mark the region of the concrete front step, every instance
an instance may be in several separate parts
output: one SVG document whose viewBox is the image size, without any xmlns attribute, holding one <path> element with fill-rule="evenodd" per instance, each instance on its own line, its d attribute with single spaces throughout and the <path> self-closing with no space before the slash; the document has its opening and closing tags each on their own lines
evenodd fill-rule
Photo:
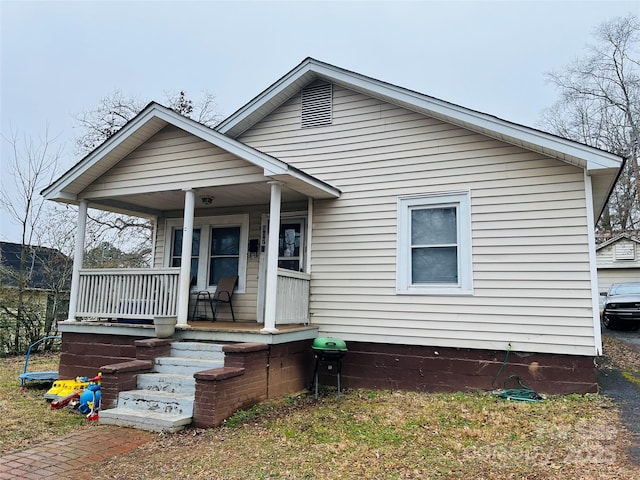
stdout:
<svg viewBox="0 0 640 480">
<path fill-rule="evenodd" d="M 163 373 L 146 373 L 137 375 L 137 385 L 138 389 L 145 390 L 167 392 L 174 393 L 195 395 L 195 378 L 191 375 L 183 375 Z"/>
<path fill-rule="evenodd" d="M 153 373 L 138 374 L 137 389 L 118 393 L 117 408 L 100 411 L 99 418 L 101 424 L 117 425 L 137 428 L 150 431 L 158 431 L 175 432 L 190 424 L 192 419 L 195 391 L 194 372 L 224 367 L 224 354 L 222 350 L 223 345 L 197 342 L 173 342 L 171 349 L 171 356 L 156 358 Z"/>
<path fill-rule="evenodd" d="M 222 349 L 224 345 L 220 344 L 201 342 L 174 342 L 171 346 L 171 356 L 180 357 L 184 357 L 201 359 L 222 360 L 225 358 Z"/>
<path fill-rule="evenodd" d="M 121 392 L 118 397 L 117 408 L 124 408 L 165 413 L 182 416 L 187 416 L 191 417 L 193 413 L 194 399 L 194 394 L 180 394 L 167 392 L 144 390 L 130 390 L 132 391 Z"/>
<path fill-rule="evenodd" d="M 185 357 L 170 357 L 160 357 L 155 359 L 154 372 L 159 373 L 165 373 L 183 375 L 192 375 L 199 371 L 211 369 L 220 368 L 224 366 L 224 360 L 217 360 L 201 359 Z"/>
<path fill-rule="evenodd" d="M 170 414 L 154 411 L 123 408 L 118 408 L 100 411 L 99 417 L 100 424 L 115 425 L 135 428 L 148 431 L 159 432 L 175 432 L 183 429 L 190 424 L 192 420 L 192 416 Z"/>
</svg>

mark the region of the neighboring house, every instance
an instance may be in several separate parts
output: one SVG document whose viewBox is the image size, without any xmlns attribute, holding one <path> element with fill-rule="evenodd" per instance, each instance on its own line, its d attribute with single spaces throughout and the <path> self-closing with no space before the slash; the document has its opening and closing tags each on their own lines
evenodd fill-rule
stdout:
<svg viewBox="0 0 640 480">
<path fill-rule="evenodd" d="M 28 313 L 36 317 L 41 325 L 41 334 L 47 335 L 55 332 L 56 320 L 66 318 L 70 285 L 71 260 L 59 251 L 54 249 L 36 246 L 25 246 L 26 252 L 24 274 L 25 287 L 23 300 L 28 307 Z M 17 302 L 18 280 L 21 267 L 22 244 L 7 242 L 0 242 L 0 324 L 6 328 L 13 324 Z M 9 328 L 6 334 L 13 333 L 13 328 Z"/>
<path fill-rule="evenodd" d="M 55 285 L 61 283 L 63 289 L 69 289 L 70 281 L 59 275 L 71 260 L 58 250 L 39 246 L 25 246 L 26 251 L 25 264 L 26 287 L 31 290 L 53 290 Z M 18 287 L 18 274 L 21 264 L 22 244 L 13 243 L 0 241 L 0 266 L 3 270 L 0 279 L 4 287 Z"/>
<path fill-rule="evenodd" d="M 600 244 L 596 247 L 599 293 L 607 292 L 612 284 L 616 283 L 635 282 L 640 282 L 640 241 L 634 236 L 627 233 L 623 233 L 612 238 Z"/>
<path fill-rule="evenodd" d="M 128 362 L 131 370 L 149 355 L 140 349 L 163 346 L 160 340 L 134 341 L 154 336 L 151 326 L 124 324 L 121 320 L 176 315 L 176 339 L 237 342 L 226 350 L 230 358 L 262 352 L 265 389 L 258 399 L 296 391 L 307 386 L 314 360 L 309 346 L 316 335 L 344 338 L 350 350 L 344 359 L 344 386 L 434 390 L 489 389 L 508 348 L 512 352 L 504 373 L 517 373 L 526 384 L 543 392 L 596 392 L 597 387 L 593 357 L 601 353 L 594 228 L 618 174 L 622 159 L 614 155 L 308 58 L 212 130 L 154 102 L 44 191 L 46 199 L 79 205 L 79 232 L 83 232 L 88 207 L 147 216 L 156 222 L 153 269 L 125 271 L 81 270 L 82 255 L 77 253 L 69 321 L 62 323 L 64 352 L 59 369 L 69 375 L 92 374 L 107 363 Z M 196 291 L 214 291 L 219 276 L 228 272 L 240 277 L 233 301 L 238 322 L 203 323 L 192 317 Z M 234 363 L 225 359 L 226 368 L 195 375 L 199 383 L 227 381 Z M 217 423 L 220 419 L 207 416 L 207 396 L 196 393 L 196 424 Z M 111 366 L 105 370 L 107 406 L 115 402 L 108 385 L 122 377 L 123 368 Z M 127 282 L 142 285 L 137 292 L 123 285 Z M 77 252 L 82 252 L 83 236 L 78 237 Z"/>
</svg>

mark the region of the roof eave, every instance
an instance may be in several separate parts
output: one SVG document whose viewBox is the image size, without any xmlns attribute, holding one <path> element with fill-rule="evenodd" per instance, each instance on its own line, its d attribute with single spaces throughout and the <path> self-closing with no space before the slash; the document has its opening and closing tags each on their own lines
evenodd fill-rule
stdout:
<svg viewBox="0 0 640 480">
<path fill-rule="evenodd" d="M 328 198 L 340 196 L 340 191 L 332 186 L 294 168 L 284 162 L 229 137 L 157 103 L 151 103 L 121 129 L 78 163 L 42 192 L 45 199 L 68 203 L 79 203 L 78 193 L 83 189 L 73 185 L 84 175 L 90 174 L 92 181 L 164 127 L 171 124 L 263 169 L 265 177 L 288 179 L 287 183 L 296 190 L 312 193 L 316 198 Z M 145 213 L 152 216 L 158 212 L 150 211 Z M 106 159 L 106 163 L 98 168 L 98 164 Z M 151 123 L 152 128 L 144 128 Z M 91 169 L 95 169 L 94 173 L 89 173 Z M 113 209 L 115 205 L 107 205 Z"/>
<path fill-rule="evenodd" d="M 596 247 L 596 251 L 600 250 L 617 242 L 623 239 L 627 239 L 637 244 L 640 244 L 640 240 L 639 240 L 635 238 L 631 235 L 627 233 L 622 233 L 604 242 Z"/>
<path fill-rule="evenodd" d="M 463 107 L 322 62 L 308 57 L 297 66 L 217 126 L 216 130 L 235 138 L 289 98 L 295 92 L 316 78 L 321 78 L 341 85 L 345 87 L 459 126 L 520 147 L 553 157 L 591 171 L 612 168 L 619 168 L 622 162 L 619 156 L 538 130 L 503 120 L 497 117 Z"/>
<path fill-rule="evenodd" d="M 46 200 L 67 201 L 78 201 L 77 194 L 68 190 L 69 186 L 100 160 L 117 151 L 118 148 L 123 148 L 123 152 L 119 152 L 118 157 L 122 157 L 126 155 L 124 151 L 130 152 L 164 127 L 167 123 L 159 123 L 151 128 L 146 134 L 138 137 L 136 141 L 131 141 L 132 135 L 139 131 L 144 125 L 148 125 L 160 105 L 152 102 L 135 117 L 127 123 L 117 132 L 101 144 L 72 167 L 59 178 L 49 186 L 42 190 L 41 194 Z"/>
<path fill-rule="evenodd" d="M 294 91 L 301 89 L 317 75 L 311 65 L 319 63 L 311 58 L 307 58 L 297 66 L 282 77 L 216 126 L 216 130 L 233 138 L 238 136 L 269 112 L 273 110 L 290 98 Z"/>
</svg>

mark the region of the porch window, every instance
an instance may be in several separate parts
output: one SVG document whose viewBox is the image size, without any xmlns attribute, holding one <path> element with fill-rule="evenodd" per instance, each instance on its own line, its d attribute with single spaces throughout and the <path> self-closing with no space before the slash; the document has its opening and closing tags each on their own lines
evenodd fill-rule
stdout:
<svg viewBox="0 0 640 480">
<path fill-rule="evenodd" d="M 226 275 L 238 275 L 238 293 L 244 293 L 246 286 L 246 276 L 248 241 L 249 215 L 229 215 L 225 216 L 197 217 L 194 220 L 191 265 L 191 286 L 193 290 L 214 290 L 220 278 Z M 166 223 L 166 230 L 165 241 L 170 242 L 170 248 L 166 263 L 171 266 L 180 266 L 182 243 L 182 219 L 168 219 Z"/>
<path fill-rule="evenodd" d="M 191 258 L 191 264 L 190 275 L 191 279 L 190 284 L 195 285 L 197 281 L 198 273 L 200 242 L 200 229 L 194 229 L 193 234 Z M 183 229 L 174 229 L 173 244 L 170 266 L 173 267 L 181 267 L 181 258 L 183 234 Z"/>
<path fill-rule="evenodd" d="M 467 294 L 472 292 L 471 244 L 469 198 L 468 193 L 432 196 L 399 198 L 398 207 L 398 254 L 397 289 L 398 293 L 432 294 Z"/>
<path fill-rule="evenodd" d="M 213 227 L 211 233 L 211 239 L 209 269 L 209 285 L 216 285 L 222 276 L 237 275 L 238 271 L 240 247 L 240 226 L 236 227 L 223 227 L 221 228 Z"/>
</svg>

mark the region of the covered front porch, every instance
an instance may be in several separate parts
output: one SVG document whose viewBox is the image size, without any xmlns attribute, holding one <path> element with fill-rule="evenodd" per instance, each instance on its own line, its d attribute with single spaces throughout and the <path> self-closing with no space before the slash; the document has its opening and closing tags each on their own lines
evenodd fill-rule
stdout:
<svg viewBox="0 0 640 480">
<path fill-rule="evenodd" d="M 237 325 L 248 323 L 261 334 L 277 334 L 285 325 L 309 325 L 309 293 L 311 274 L 311 245 L 314 201 L 339 198 L 339 190 L 278 160 L 156 104 L 151 104 L 133 120 L 43 192 L 46 199 L 78 205 L 78 221 L 68 321 L 62 322 L 61 330 L 106 328 L 127 329 L 130 336 L 137 328 L 145 337 L 149 321 L 156 317 L 176 317 L 178 332 L 189 335 L 213 329 L 194 328 L 200 317 L 196 298 L 214 294 L 221 276 L 237 276 L 238 280 L 232 299 Z M 88 269 L 83 266 L 88 208 L 148 217 L 153 225 L 151 269 Z M 230 320 L 222 304 L 220 320 Z"/>
<path fill-rule="evenodd" d="M 81 254 L 75 257 L 68 321 L 84 323 L 106 323 L 140 328 L 158 317 L 176 317 L 178 330 L 187 330 L 198 324 L 201 331 L 204 324 L 232 319 L 242 330 L 244 324 L 263 333 L 276 333 L 286 325 L 309 325 L 310 251 L 312 200 L 308 199 L 306 209 L 297 208 L 293 214 L 281 211 L 278 191 L 282 185 L 275 183 L 270 186 L 276 193 L 268 209 L 264 207 L 256 212 L 236 213 L 241 209 L 209 209 L 205 212 L 195 210 L 196 191 L 184 191 L 185 204 L 182 217 L 156 217 L 154 249 L 165 251 L 156 254 L 153 268 L 86 269 L 82 267 L 83 259 Z M 238 278 L 229 303 L 222 303 L 215 309 L 210 300 L 215 296 L 222 274 Z M 78 231 L 84 231 L 88 203 L 83 200 L 79 206 Z M 79 233 L 76 252 L 84 252 L 83 235 Z M 261 238 L 249 240 L 251 232 L 260 230 Z M 280 226 L 282 215 L 290 228 Z M 297 221 L 292 224 L 286 215 L 294 215 Z M 291 252 L 286 245 L 290 239 Z M 215 243 L 229 243 L 221 247 Z"/>
</svg>

